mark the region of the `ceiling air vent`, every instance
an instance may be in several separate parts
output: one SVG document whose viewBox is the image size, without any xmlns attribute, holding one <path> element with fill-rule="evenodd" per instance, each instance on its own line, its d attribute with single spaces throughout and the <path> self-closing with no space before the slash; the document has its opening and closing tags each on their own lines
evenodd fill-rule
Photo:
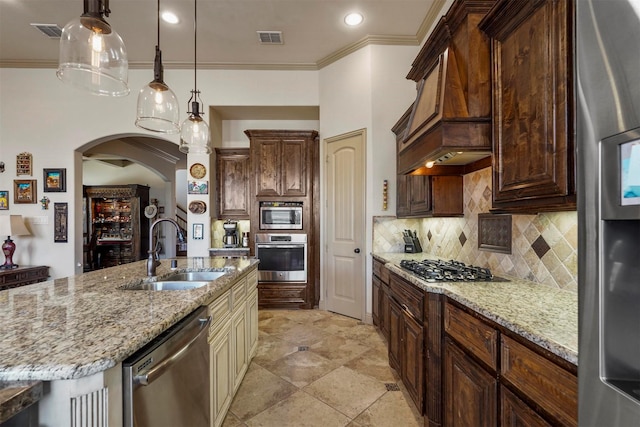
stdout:
<svg viewBox="0 0 640 427">
<path fill-rule="evenodd" d="M 43 24 L 31 23 L 30 25 L 37 29 L 46 36 L 53 39 L 60 38 L 63 29 L 56 24 Z"/>
<path fill-rule="evenodd" d="M 282 33 L 281 31 L 257 31 L 259 38 L 260 44 L 283 44 Z"/>
</svg>

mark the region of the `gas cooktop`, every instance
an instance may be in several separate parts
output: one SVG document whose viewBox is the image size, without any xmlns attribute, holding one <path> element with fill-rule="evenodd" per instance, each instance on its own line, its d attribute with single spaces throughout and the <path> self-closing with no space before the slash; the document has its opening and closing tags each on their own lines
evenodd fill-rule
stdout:
<svg viewBox="0 0 640 427">
<path fill-rule="evenodd" d="M 421 261 L 409 260 L 402 260 L 399 266 L 409 271 L 414 275 L 428 282 L 455 282 L 488 281 L 507 281 L 509 280 L 498 277 L 492 275 L 491 271 L 487 268 L 465 265 L 464 263 L 452 260 L 448 261 L 426 259 Z"/>
</svg>

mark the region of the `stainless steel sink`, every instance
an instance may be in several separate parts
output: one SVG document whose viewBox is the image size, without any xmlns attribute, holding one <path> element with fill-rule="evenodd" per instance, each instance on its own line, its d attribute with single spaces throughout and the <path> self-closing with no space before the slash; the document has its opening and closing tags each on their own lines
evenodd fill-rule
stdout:
<svg viewBox="0 0 640 427">
<path fill-rule="evenodd" d="M 199 288 L 208 285 L 210 281 L 199 281 L 161 280 L 163 281 L 149 282 L 142 282 L 135 285 L 122 287 L 123 290 L 145 290 L 160 291 L 183 290 L 189 290 Z"/>
<path fill-rule="evenodd" d="M 126 285 L 119 288 L 123 290 L 150 290 L 155 291 L 188 290 L 199 288 L 208 285 L 213 281 L 227 274 L 227 271 L 197 271 L 193 272 L 177 272 L 169 275 L 160 280 L 154 281 L 145 281 L 132 285 Z"/>
<path fill-rule="evenodd" d="M 174 273 L 162 279 L 162 281 L 189 281 L 187 282 L 200 281 L 209 282 L 217 279 L 228 273 L 225 271 L 196 271 L 194 272 L 184 272 Z"/>
</svg>

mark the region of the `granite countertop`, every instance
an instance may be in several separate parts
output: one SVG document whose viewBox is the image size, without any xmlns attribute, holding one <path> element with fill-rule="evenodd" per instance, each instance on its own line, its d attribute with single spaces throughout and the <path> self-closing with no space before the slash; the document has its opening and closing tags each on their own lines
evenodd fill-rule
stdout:
<svg viewBox="0 0 640 427">
<path fill-rule="evenodd" d="M 387 268 L 419 287 L 429 292 L 443 294 L 483 315 L 489 319 L 574 364 L 578 365 L 578 296 L 575 292 L 558 289 L 509 276 L 501 276 L 511 281 L 508 282 L 448 282 L 430 283 L 422 280 L 398 266 L 401 259 L 412 259 L 421 260 L 430 256 L 424 254 L 388 253 L 372 253 L 374 257 L 384 263 Z"/>
<path fill-rule="evenodd" d="M 257 267 L 258 259 L 245 258 L 178 258 L 178 270 L 207 270 L 225 268 L 230 273 L 207 285 L 193 290 L 171 291 L 122 290 L 118 288 L 146 280 L 146 261 L 141 261 L 61 279 L 38 283 L 18 288 L 0 291 L 0 322 L 2 329 L 0 340 L 0 381 L 75 379 L 101 372 L 113 367 L 198 307 L 209 303 L 225 291 L 242 276 Z M 164 260 L 157 269 L 158 279 L 171 273 L 169 260 Z"/>
</svg>

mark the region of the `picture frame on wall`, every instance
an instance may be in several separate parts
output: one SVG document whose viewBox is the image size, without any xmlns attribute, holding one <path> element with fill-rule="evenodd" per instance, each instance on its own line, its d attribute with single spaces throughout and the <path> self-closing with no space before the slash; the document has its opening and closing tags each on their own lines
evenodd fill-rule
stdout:
<svg viewBox="0 0 640 427">
<path fill-rule="evenodd" d="M 23 204 L 36 203 L 37 197 L 36 180 L 14 180 L 14 203 L 19 204 Z"/>
<path fill-rule="evenodd" d="M 9 191 L 0 190 L 0 210 L 8 210 L 9 208 Z"/>
<path fill-rule="evenodd" d="M 54 242 L 68 242 L 68 203 L 54 203 Z"/>
<path fill-rule="evenodd" d="M 193 181 L 189 181 L 188 184 L 188 194 L 208 194 L 208 181 L 203 181 L 195 180 Z"/>
<path fill-rule="evenodd" d="M 27 175 L 32 176 L 32 154 L 25 152 L 16 155 L 16 175 Z"/>
<path fill-rule="evenodd" d="M 62 168 L 56 169 L 43 169 L 43 173 L 44 185 L 43 183 L 44 192 L 66 192 L 66 169 Z"/>
</svg>

